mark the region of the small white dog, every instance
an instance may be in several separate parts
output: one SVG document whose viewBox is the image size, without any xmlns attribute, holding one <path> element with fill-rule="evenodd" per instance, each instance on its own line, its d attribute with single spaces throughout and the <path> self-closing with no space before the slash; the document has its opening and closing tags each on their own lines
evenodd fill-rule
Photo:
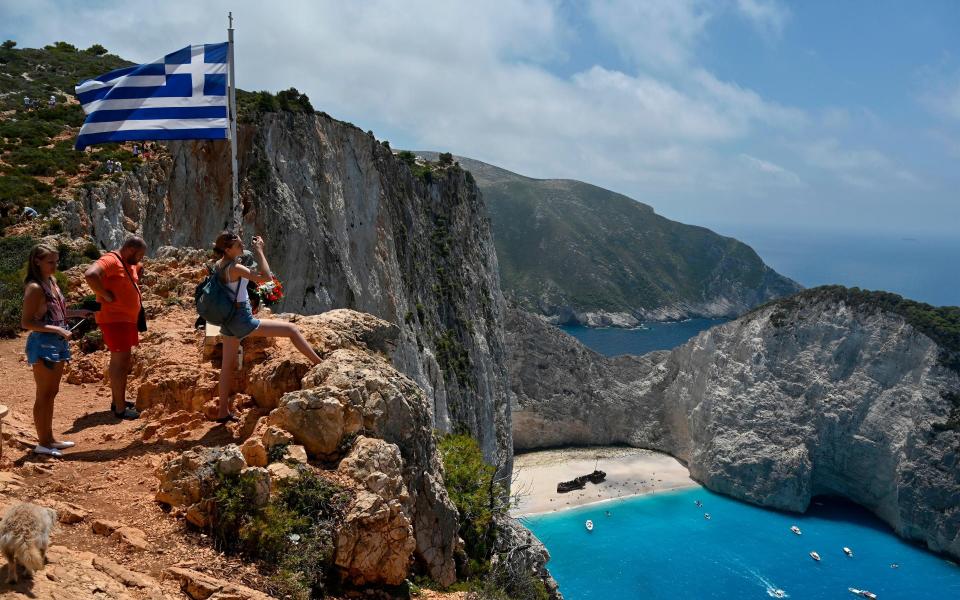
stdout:
<svg viewBox="0 0 960 600">
<path fill-rule="evenodd" d="M 55 510 L 25 502 L 13 506 L 7 511 L 0 526 L 0 550 L 5 556 L 8 563 L 8 582 L 17 583 L 17 564 L 23 565 L 30 576 L 44 566 L 46 552 L 50 542 L 50 535 L 57 521 L 57 514 Z"/>
</svg>

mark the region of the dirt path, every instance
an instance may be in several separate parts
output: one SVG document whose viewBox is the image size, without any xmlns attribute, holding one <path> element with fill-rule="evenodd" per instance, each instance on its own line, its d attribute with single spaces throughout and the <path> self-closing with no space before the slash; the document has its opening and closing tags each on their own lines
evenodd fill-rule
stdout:
<svg viewBox="0 0 960 600">
<path fill-rule="evenodd" d="M 23 358 L 24 337 L 13 340 L 0 340 L 1 402 L 9 407 L 10 413 L 4 422 L 5 439 L 0 472 L 0 505 L 23 499 L 43 504 L 69 502 L 90 512 L 78 523 L 60 525 L 52 543 L 74 550 L 90 552 L 138 573 L 147 574 L 160 582 L 164 597 L 183 598 L 178 582 L 163 577 L 166 567 L 183 565 L 262 590 L 262 578 L 249 566 L 215 551 L 203 533 L 187 531 L 182 522 L 167 516 L 153 500 L 156 484 L 153 472 L 169 451 L 183 450 L 197 444 L 220 445 L 234 441 L 231 429 L 211 422 L 189 432 L 179 440 L 142 441 L 142 431 L 148 420 L 119 422 L 109 412 L 110 390 L 105 384 L 70 384 L 63 380 L 54 415 L 54 433 L 61 439 L 74 440 L 78 446 L 66 451 L 62 460 L 34 455 L 30 450 L 35 442 L 32 415 L 35 388 L 31 370 Z M 93 531 L 92 524 L 100 518 L 143 530 L 150 548 L 139 551 Z M 128 598 L 156 597 L 157 592 L 128 586 Z M 29 595 L 32 585 L 29 580 L 12 589 Z M 0 596 L 11 590 L 2 579 Z"/>
</svg>

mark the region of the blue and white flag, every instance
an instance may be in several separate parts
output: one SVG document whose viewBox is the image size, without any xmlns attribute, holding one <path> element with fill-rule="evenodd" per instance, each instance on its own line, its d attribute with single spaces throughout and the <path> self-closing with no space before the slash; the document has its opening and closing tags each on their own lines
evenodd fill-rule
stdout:
<svg viewBox="0 0 960 600">
<path fill-rule="evenodd" d="M 96 78 L 83 81 L 76 86 L 76 94 L 87 116 L 76 141 L 77 150 L 99 143 L 138 140 L 206 139 L 226 139 L 228 135 L 227 65 L 228 43 L 187 46 L 154 62 L 118 69 Z"/>
</svg>

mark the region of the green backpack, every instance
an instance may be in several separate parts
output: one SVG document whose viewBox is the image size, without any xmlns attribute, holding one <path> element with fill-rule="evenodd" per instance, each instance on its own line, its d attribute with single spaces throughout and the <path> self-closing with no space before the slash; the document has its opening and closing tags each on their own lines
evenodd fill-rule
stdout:
<svg viewBox="0 0 960 600">
<path fill-rule="evenodd" d="M 210 272 L 206 279 L 195 288 L 195 300 L 198 314 L 208 323 L 219 326 L 229 321 L 235 312 L 237 293 L 230 290 L 220 277 L 222 271 L 215 267 L 208 267 Z M 232 262 L 227 265 L 227 271 L 232 264 Z"/>
</svg>

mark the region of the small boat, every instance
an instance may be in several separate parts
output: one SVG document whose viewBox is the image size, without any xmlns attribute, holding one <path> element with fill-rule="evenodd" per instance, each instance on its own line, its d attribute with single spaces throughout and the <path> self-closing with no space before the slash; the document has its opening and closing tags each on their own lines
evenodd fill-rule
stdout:
<svg viewBox="0 0 960 600">
<path fill-rule="evenodd" d="M 776 589 L 771 592 L 772 596 L 776 598 L 782 598 L 786 597 L 786 593 L 784 590 L 780 589 Z"/>
<path fill-rule="evenodd" d="M 877 595 L 873 593 L 866 590 L 861 590 L 854 588 L 848 588 L 849 591 L 854 594 L 872 600 L 876 600 Z"/>
<path fill-rule="evenodd" d="M 710 513 L 706 513 L 705 512 L 704 517 L 706 520 L 710 520 L 711 518 L 711 517 Z"/>
<path fill-rule="evenodd" d="M 811 551 L 809 554 L 812 559 L 819 562 L 821 559 L 820 555 L 815 551 Z"/>
<path fill-rule="evenodd" d="M 699 500 L 695 500 L 695 506 L 699 508 L 702 507 L 702 502 Z"/>
<path fill-rule="evenodd" d="M 848 547 L 843 547 L 843 551 L 847 556 L 852 557 L 853 555 L 853 551 Z"/>
<path fill-rule="evenodd" d="M 585 527 L 588 532 L 592 532 L 594 528 L 594 525 L 592 521 L 592 520 L 587 519 L 585 523 Z"/>
<path fill-rule="evenodd" d="M 790 526 L 790 530 L 794 533 L 798 535 L 802 535 L 802 532 L 798 526 L 794 525 Z"/>
<path fill-rule="evenodd" d="M 896 563 L 891 563 L 890 566 L 890 568 L 895 569 L 899 568 L 899 565 Z"/>
</svg>

